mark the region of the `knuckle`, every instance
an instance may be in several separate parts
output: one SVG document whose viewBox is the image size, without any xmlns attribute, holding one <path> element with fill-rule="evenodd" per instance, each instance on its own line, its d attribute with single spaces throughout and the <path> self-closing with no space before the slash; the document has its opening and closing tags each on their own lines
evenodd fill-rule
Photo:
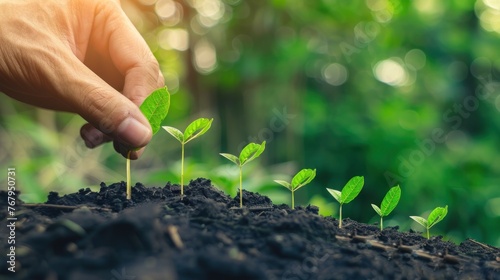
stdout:
<svg viewBox="0 0 500 280">
<path fill-rule="evenodd" d="M 81 107 L 87 109 L 87 114 L 96 118 L 96 122 L 94 123 L 99 130 L 106 134 L 113 134 L 118 124 L 128 116 L 128 111 L 121 106 L 119 102 L 108 94 L 104 88 L 90 86 L 85 90 L 83 92 L 82 105 Z"/>
<path fill-rule="evenodd" d="M 152 86 L 152 87 L 156 87 L 156 86 L 158 83 L 159 75 L 157 74 L 162 72 L 160 70 L 159 63 L 155 60 L 151 61 L 149 61 L 146 66 L 147 70 L 148 68 L 147 75 L 148 84 Z"/>
</svg>

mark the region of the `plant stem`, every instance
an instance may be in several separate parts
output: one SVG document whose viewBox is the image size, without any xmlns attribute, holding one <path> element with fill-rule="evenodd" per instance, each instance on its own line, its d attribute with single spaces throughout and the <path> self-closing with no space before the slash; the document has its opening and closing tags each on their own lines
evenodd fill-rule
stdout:
<svg viewBox="0 0 500 280">
<path fill-rule="evenodd" d="M 131 198 L 131 183 L 130 164 L 130 157 L 131 151 L 128 151 L 127 155 L 126 164 L 126 197 L 129 201 Z"/>
<path fill-rule="evenodd" d="M 184 193 L 184 189 L 183 191 L 184 185 L 184 143 L 181 143 L 181 200 L 183 199 Z"/>
<path fill-rule="evenodd" d="M 381 216 L 380 219 L 380 228 L 382 232 L 383 229 L 383 216 Z"/>
<path fill-rule="evenodd" d="M 244 207 L 243 206 L 242 197 L 242 167 L 241 165 L 239 166 L 240 172 L 240 178 L 239 176 L 240 184 L 240 208 Z"/>
<path fill-rule="evenodd" d="M 342 228 L 342 204 L 340 204 L 339 217 L 339 228 Z"/>
<path fill-rule="evenodd" d="M 292 211 L 294 208 L 294 190 L 291 190 L 292 200 L 291 205 L 292 203 Z"/>
<path fill-rule="evenodd" d="M 430 239 L 429 228 L 427 228 L 427 239 Z"/>
</svg>

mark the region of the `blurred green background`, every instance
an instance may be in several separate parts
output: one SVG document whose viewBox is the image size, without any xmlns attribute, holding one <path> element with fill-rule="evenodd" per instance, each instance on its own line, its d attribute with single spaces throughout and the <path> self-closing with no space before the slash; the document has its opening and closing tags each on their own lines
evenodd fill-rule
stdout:
<svg viewBox="0 0 500 280">
<path fill-rule="evenodd" d="M 324 188 L 340 189 L 354 175 L 365 175 L 365 186 L 358 199 L 344 206 L 344 215 L 362 222 L 373 223 L 379 221 L 369 203 L 379 204 L 387 189 L 399 183 L 402 188 L 402 200 L 385 224 L 389 226 L 399 225 L 402 230 L 424 230 L 409 219 L 409 215 L 427 215 L 434 207 L 449 205 L 449 216 L 431 231 L 458 243 L 468 237 L 500 247 L 500 54 L 500 0 L 415 1 L 379 0 L 354 1 L 326 0 L 307 1 L 301 0 L 122 0 L 123 8 L 147 41 L 159 61 L 168 86 L 173 95 L 171 109 L 165 124 L 182 129 L 197 117 L 214 117 L 214 124 L 209 132 L 186 146 L 187 178 L 206 177 L 233 196 L 236 192 L 237 169 L 220 156 L 219 152 L 238 153 L 245 143 L 267 141 L 267 147 L 261 158 L 245 167 L 244 188 L 270 196 L 275 203 L 290 203 L 290 193 L 272 180 L 289 178 L 302 168 L 317 168 L 317 177 L 309 186 L 297 191 L 296 205 L 312 204 L 320 206 L 321 214 L 338 216 L 338 205 Z M 17 103 L 0 94 L 0 165 L 5 172 L 0 172 L 0 178 L 4 183 L 7 167 L 16 167 L 18 183 L 24 200 L 32 202 L 45 201 L 48 191 L 73 192 L 82 187 L 98 188 L 100 181 L 111 183 L 125 179 L 125 160 L 108 145 L 92 150 L 86 149 L 79 137 L 79 128 L 84 122 L 80 117 L 37 109 Z M 180 144 L 164 131 L 159 131 L 141 159 L 132 163 L 132 178 L 149 186 L 162 186 L 168 181 L 179 182 L 180 166 Z"/>
</svg>

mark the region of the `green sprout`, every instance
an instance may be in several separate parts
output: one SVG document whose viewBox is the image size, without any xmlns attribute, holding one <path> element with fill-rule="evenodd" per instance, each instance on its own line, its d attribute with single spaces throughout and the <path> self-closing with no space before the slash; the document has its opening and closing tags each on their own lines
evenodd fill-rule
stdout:
<svg viewBox="0 0 500 280">
<path fill-rule="evenodd" d="M 149 122 L 151 126 L 152 130 L 152 134 L 155 135 L 159 130 L 161 123 L 165 118 L 167 116 L 170 105 L 170 94 L 166 86 L 155 90 L 146 98 L 140 107 L 141 111 Z M 131 151 L 129 151 L 127 155 L 126 170 L 126 193 L 127 199 L 131 199 L 131 186 L 130 163 L 130 155 Z"/>
<path fill-rule="evenodd" d="M 244 147 L 240 153 L 239 157 L 231 154 L 225 153 L 220 153 L 220 155 L 226 158 L 236 164 L 239 168 L 239 178 L 240 186 L 239 190 L 240 200 L 240 208 L 244 207 L 243 206 L 242 195 L 242 166 L 260 156 L 265 149 L 266 140 L 261 143 L 263 144 L 250 143 Z"/>
<path fill-rule="evenodd" d="M 163 130 L 164 129 L 181 143 L 181 200 L 184 193 L 184 149 L 185 144 L 194 139 L 206 133 L 210 129 L 213 119 L 199 118 L 188 125 L 186 129 L 183 133 L 176 128 L 168 126 L 163 126 Z"/>
<path fill-rule="evenodd" d="M 291 191 L 291 201 L 292 209 L 294 209 L 294 192 L 300 188 L 308 184 L 315 178 L 316 174 L 316 169 L 303 169 L 297 173 L 292 179 L 291 183 L 281 180 L 273 180 L 277 183 L 280 184 L 285 187 Z"/>
<path fill-rule="evenodd" d="M 429 231 L 431 227 L 432 227 L 444 219 L 447 214 L 448 210 L 448 206 L 447 205 L 444 207 L 436 207 L 429 215 L 427 219 L 424 218 L 419 216 L 410 216 L 411 220 L 412 219 L 421 225 L 425 228 L 426 228 L 427 234 L 427 239 L 431 238 L 430 237 Z"/>
<path fill-rule="evenodd" d="M 348 181 L 341 191 L 336 190 L 327 188 L 328 192 L 340 203 L 339 216 L 339 228 L 342 228 L 342 208 L 343 204 L 346 204 L 352 201 L 359 194 L 363 187 L 364 183 L 364 177 L 360 176 L 355 176 Z"/>
<path fill-rule="evenodd" d="M 383 230 L 383 218 L 384 216 L 388 216 L 395 208 L 399 202 L 401 195 L 401 188 L 398 186 L 394 186 L 387 192 L 382 201 L 381 204 L 380 208 L 376 205 L 375 204 L 371 204 L 372 207 L 375 211 L 380 217 L 380 229 Z"/>
</svg>

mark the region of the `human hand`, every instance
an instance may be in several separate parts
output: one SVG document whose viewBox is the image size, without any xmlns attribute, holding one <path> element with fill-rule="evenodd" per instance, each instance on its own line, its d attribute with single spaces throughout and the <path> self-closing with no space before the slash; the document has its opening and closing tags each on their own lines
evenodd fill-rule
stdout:
<svg viewBox="0 0 500 280">
<path fill-rule="evenodd" d="M 138 107 L 152 90 L 165 85 L 157 62 L 143 39 L 122 10 L 118 0 L 0 0 L 0 90 L 14 99 L 36 106 L 54 110 L 78 113 L 89 122 L 81 128 L 81 135 L 87 147 L 92 148 L 112 140 L 117 151 L 126 157 L 128 152 L 147 145 L 152 136 L 151 126 L 140 111 Z M 143 151 L 139 149 L 130 154 L 131 159 L 137 159 Z"/>
</svg>

